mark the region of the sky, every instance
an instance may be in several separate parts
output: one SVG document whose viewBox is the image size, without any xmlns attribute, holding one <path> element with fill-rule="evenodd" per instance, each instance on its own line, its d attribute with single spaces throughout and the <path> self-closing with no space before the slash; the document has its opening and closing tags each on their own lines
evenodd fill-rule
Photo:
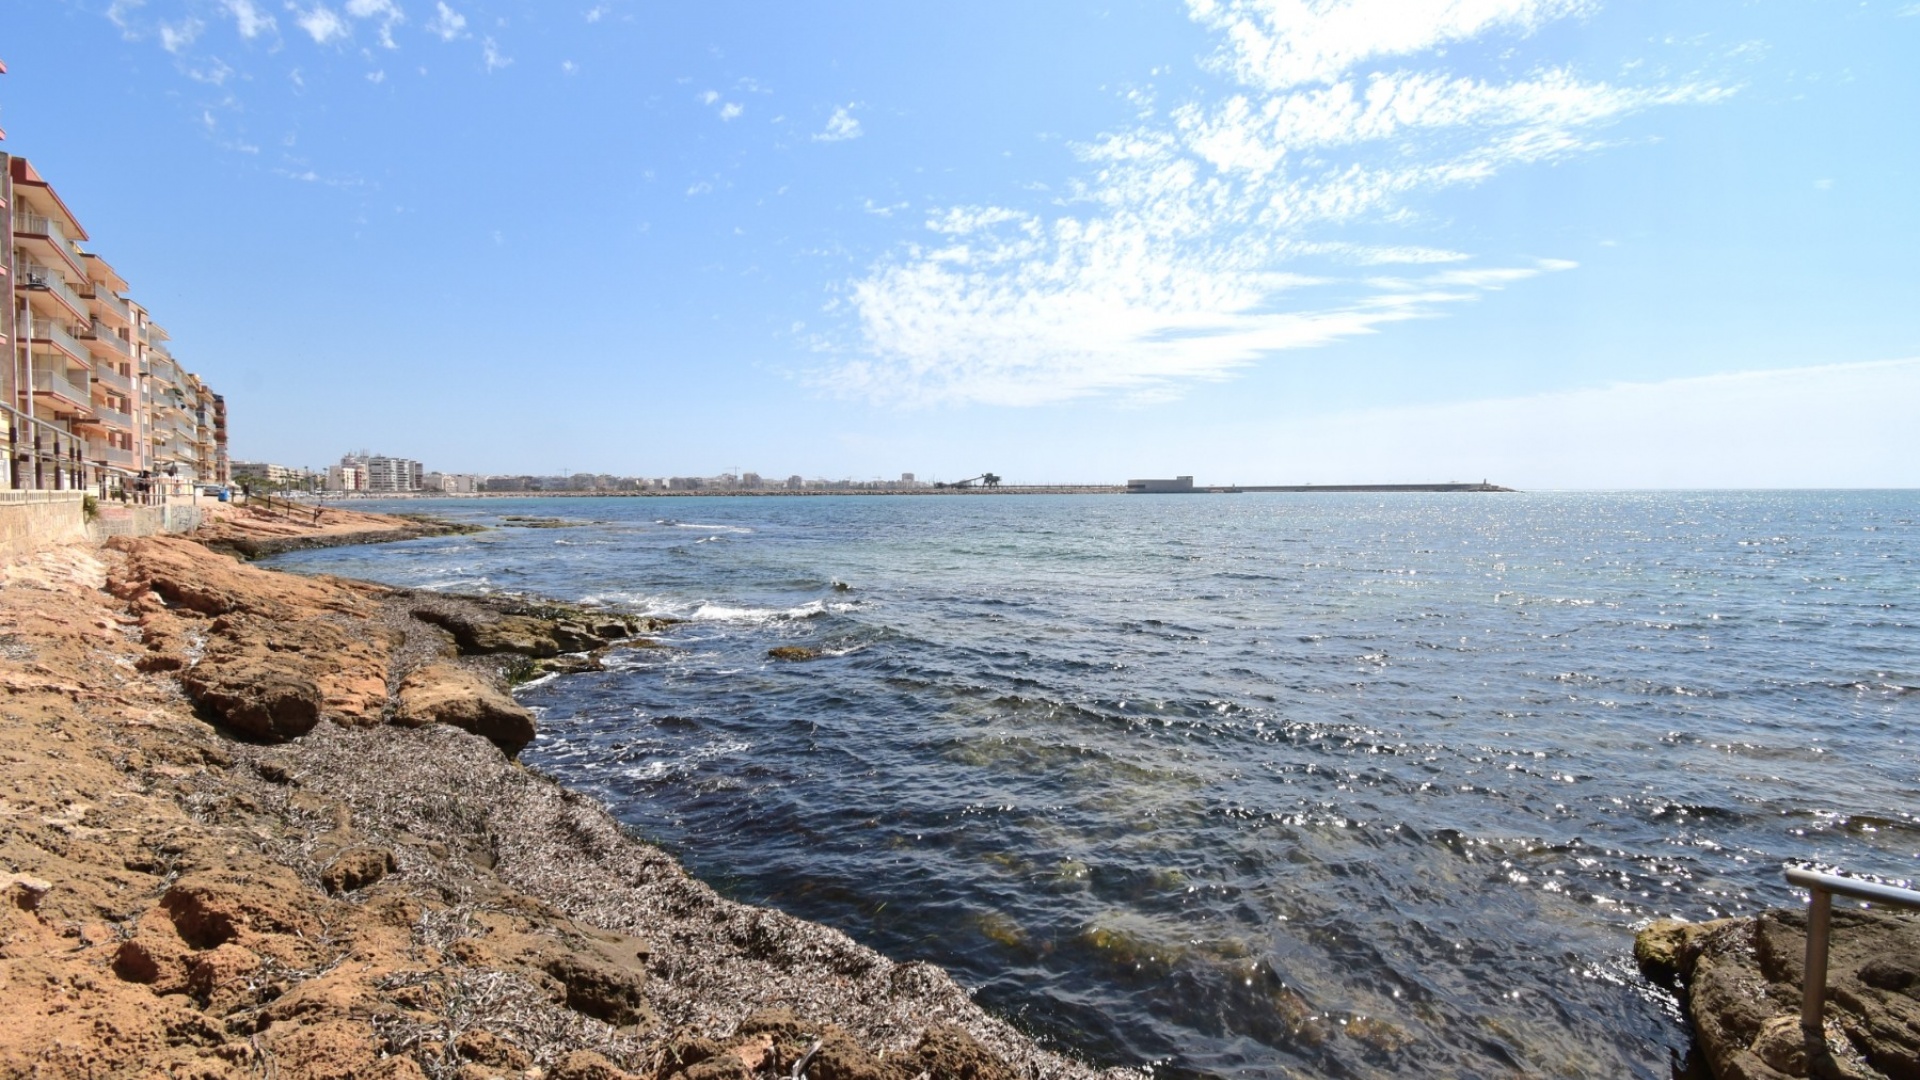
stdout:
<svg viewBox="0 0 1920 1080">
<path fill-rule="evenodd" d="M 1524 488 L 1920 486 L 1920 138 L 1920 2 L 1535 0 L 972 0 L 965 4 L 591 0 L 11 0 L 0 8 L 0 149 L 32 160 L 173 339 L 174 354 L 228 397 L 234 457 L 316 467 L 363 448 L 453 472 L 960 478 L 992 470 L 1010 482 L 1103 482 L 1191 473 L 1203 484 L 1484 480 Z"/>
</svg>

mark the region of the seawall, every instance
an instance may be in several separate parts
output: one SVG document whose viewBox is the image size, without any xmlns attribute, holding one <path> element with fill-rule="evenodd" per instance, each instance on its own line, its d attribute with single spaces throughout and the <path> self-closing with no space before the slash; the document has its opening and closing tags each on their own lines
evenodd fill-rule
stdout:
<svg viewBox="0 0 1920 1080">
<path fill-rule="evenodd" d="M 86 523 L 83 507 L 84 493 L 77 491 L 0 491 L 0 561 L 13 561 L 50 547 L 81 541 L 86 537 Z"/>
</svg>

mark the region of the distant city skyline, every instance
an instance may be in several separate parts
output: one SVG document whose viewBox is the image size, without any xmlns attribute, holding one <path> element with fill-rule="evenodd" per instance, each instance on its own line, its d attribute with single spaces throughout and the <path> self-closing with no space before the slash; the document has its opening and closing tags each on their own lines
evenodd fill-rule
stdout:
<svg viewBox="0 0 1920 1080">
<path fill-rule="evenodd" d="M 1522 488 L 1920 486 L 1920 430 L 1903 415 L 1920 388 L 1918 145 L 1904 135 L 1920 92 L 1920 4 L 1877 0 L 1844 9 L 1740 4 L 1632 5 L 1591 0 L 1135 0 L 927 9 L 831 2 L 802 9 L 518 0 L 62 0 L 10 10 L 0 48 L 0 149 L 32 158 L 183 345 L 181 359 L 230 399 L 234 457 L 298 465 L 333 460 L 341 442 L 389 447 L 472 474 L 714 476 L 751 461 L 812 477 L 1001 475 L 1087 483 L 1186 473 L 1219 484 L 1480 480 Z"/>
</svg>

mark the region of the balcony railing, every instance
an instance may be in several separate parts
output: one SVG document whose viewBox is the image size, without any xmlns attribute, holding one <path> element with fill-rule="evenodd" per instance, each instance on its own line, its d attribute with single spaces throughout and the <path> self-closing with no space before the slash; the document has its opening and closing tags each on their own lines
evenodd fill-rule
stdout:
<svg viewBox="0 0 1920 1080">
<path fill-rule="evenodd" d="M 110 327 L 96 319 L 90 323 L 91 335 L 112 351 L 123 357 L 131 358 L 131 347 L 126 340 L 120 337 L 114 328 Z"/>
<path fill-rule="evenodd" d="M 72 265 L 79 277 L 84 278 L 86 274 L 84 263 L 73 243 L 64 233 L 56 222 L 42 215 L 29 211 L 16 209 L 13 213 L 13 228 L 15 233 L 46 236 L 59 251 Z"/>
<path fill-rule="evenodd" d="M 95 402 L 92 407 L 93 412 L 99 419 L 129 432 L 133 431 L 133 417 L 126 412 Z"/>
<path fill-rule="evenodd" d="M 90 396 L 87 381 L 83 378 L 77 383 L 61 373 L 48 369 L 36 367 L 32 373 L 33 389 L 37 392 L 57 394 L 76 405 L 91 408 Z"/>
<path fill-rule="evenodd" d="M 65 281 L 61 275 L 43 266 L 31 262 L 20 266 L 21 286 L 28 289 L 43 289 L 57 296 L 76 314 L 85 315 L 89 311 L 85 299 Z"/>
<path fill-rule="evenodd" d="M 134 395 L 132 379 L 128 376 L 120 374 L 117 369 L 107 364 L 97 364 L 94 373 L 95 382 L 110 388 L 119 393 L 130 398 Z"/>
<path fill-rule="evenodd" d="M 57 323 L 34 320 L 31 332 L 31 340 L 48 341 L 71 353 L 77 359 L 91 362 L 91 354 L 68 329 Z"/>
<path fill-rule="evenodd" d="M 109 445 L 100 449 L 97 459 L 104 460 L 109 464 L 129 468 L 136 464 L 134 450 Z"/>
<path fill-rule="evenodd" d="M 121 320 L 131 323 L 132 314 L 127 302 L 117 296 L 107 286 L 95 284 L 89 291 L 88 296 L 95 304 L 116 314 Z"/>
</svg>

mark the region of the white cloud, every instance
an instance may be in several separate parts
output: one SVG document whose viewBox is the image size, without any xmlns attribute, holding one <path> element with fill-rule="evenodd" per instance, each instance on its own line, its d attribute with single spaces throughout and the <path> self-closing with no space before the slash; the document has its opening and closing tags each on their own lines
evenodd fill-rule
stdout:
<svg viewBox="0 0 1920 1080">
<path fill-rule="evenodd" d="M 272 15 L 261 12 L 252 0 L 223 0 L 223 8 L 235 19 L 236 27 L 242 38 L 250 40 L 264 33 L 273 33 L 278 27 Z"/>
<path fill-rule="evenodd" d="M 224 85 L 234 72 L 232 67 L 217 58 L 211 58 L 208 63 L 184 66 L 185 75 L 192 80 L 214 86 Z"/>
<path fill-rule="evenodd" d="M 703 92 L 698 98 L 702 103 L 710 106 L 718 102 L 721 96 L 718 91 L 709 89 Z"/>
<path fill-rule="evenodd" d="M 177 54 L 195 41 L 205 26 L 198 19 L 188 18 L 178 23 L 162 23 L 159 28 L 159 36 L 162 47 L 170 53 Z"/>
<path fill-rule="evenodd" d="M 563 74 L 570 75 L 577 73 L 578 69 L 578 65 L 574 62 L 570 60 L 563 60 L 560 64 L 560 68 Z"/>
<path fill-rule="evenodd" d="M 394 28 L 405 21 L 405 16 L 393 0 L 347 0 L 345 7 L 346 13 L 353 18 L 377 21 L 379 25 L 380 44 L 389 49 L 396 49 L 398 45 L 393 35 Z"/>
<path fill-rule="evenodd" d="M 426 29 L 449 42 L 465 36 L 466 18 L 441 0 L 437 0 L 435 17 L 426 24 Z"/>
<path fill-rule="evenodd" d="M 483 62 L 485 69 L 489 74 L 512 64 L 512 59 L 502 54 L 493 38 L 489 36 L 483 39 Z"/>
<path fill-rule="evenodd" d="M 863 134 L 859 121 L 851 115 L 852 105 L 835 109 L 823 131 L 812 136 L 815 141 L 834 142 L 859 138 Z"/>
<path fill-rule="evenodd" d="M 1216 62 L 1243 83 L 1271 91 L 1284 90 L 1306 83 L 1335 81 L 1354 66 L 1379 57 L 1414 55 L 1496 31 L 1528 33 L 1546 22 L 1593 8 L 1593 0 L 1188 0 L 1193 18 L 1224 35 L 1229 47 Z"/>
<path fill-rule="evenodd" d="M 295 21 L 318 44 L 324 45 L 347 36 L 349 32 L 349 26 L 341 16 L 323 4 L 318 4 L 309 11 L 298 14 Z"/>
<path fill-rule="evenodd" d="M 737 103 L 727 103 L 719 111 L 720 120 L 730 121 L 741 116 L 744 110 L 743 106 Z"/>
<path fill-rule="evenodd" d="M 385 80 L 386 76 L 384 70 L 376 70 L 366 74 L 366 79 L 370 82 L 376 84 L 382 84 Z"/>
<path fill-rule="evenodd" d="M 1368 58 L 1409 56 L 1494 31 L 1527 33 L 1546 20 L 1586 10 L 1578 0 L 1451 0 L 1395 5 L 1373 0 L 1192 0 L 1193 16 L 1223 36 L 1217 66 L 1241 84 L 1219 100 L 1186 104 L 1077 148 L 1087 172 L 1041 214 L 991 206 L 954 208 L 931 216 L 927 241 L 899 249 L 849 285 L 845 298 L 857 320 L 861 347 L 815 375 L 819 384 L 840 393 L 886 402 L 1036 404 L 1095 394 L 1159 400 L 1193 380 L 1221 379 L 1275 351 L 1316 346 L 1422 317 L 1571 263 L 1549 259 L 1470 266 L 1469 254 L 1415 246 L 1348 244 L 1336 239 L 1341 225 L 1391 226 L 1421 195 L 1480 182 L 1514 167 L 1593 151 L 1606 124 L 1657 105 L 1717 101 L 1728 92 L 1709 85 L 1625 87 L 1583 80 L 1569 68 L 1545 67 L 1501 83 L 1434 71 L 1350 71 Z M 1289 269 L 1306 257 L 1363 265 L 1454 263 L 1459 267 L 1422 277 L 1334 281 Z M 844 108 L 818 139 L 853 137 L 859 128 Z"/>
<path fill-rule="evenodd" d="M 601 4 L 587 10 L 584 14 L 585 21 L 589 23 L 597 23 L 609 12 L 609 8 L 605 5 Z"/>
<path fill-rule="evenodd" d="M 138 29 L 132 24 L 131 15 L 145 5 L 145 0 L 112 0 L 106 11 L 106 16 L 122 33 L 124 39 L 131 40 L 138 38 Z"/>
</svg>

